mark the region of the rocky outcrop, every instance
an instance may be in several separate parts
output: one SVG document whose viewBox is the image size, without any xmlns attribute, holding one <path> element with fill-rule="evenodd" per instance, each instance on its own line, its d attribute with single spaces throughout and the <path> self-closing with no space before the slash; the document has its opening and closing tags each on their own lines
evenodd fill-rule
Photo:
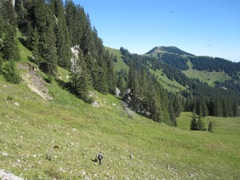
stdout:
<svg viewBox="0 0 240 180">
<path fill-rule="evenodd" d="M 133 98 L 132 99 L 133 93 L 132 95 L 131 89 L 127 89 L 125 93 L 123 94 L 122 99 L 124 103 L 123 106 L 127 113 L 129 114 L 129 110 L 130 110 L 147 117 L 150 117 L 151 113 L 144 108 L 143 106 L 136 103 L 132 100 Z"/>
<path fill-rule="evenodd" d="M 32 65 L 28 63 L 24 64 L 23 63 L 18 65 L 18 68 L 23 69 L 24 73 L 21 74 L 21 77 L 30 89 L 37 94 L 43 98 L 43 99 L 48 100 L 53 100 L 53 98 L 49 95 L 48 91 L 49 92 L 48 88 L 45 86 L 45 82 L 46 83 L 41 76 L 37 74 L 38 69 Z"/>
<path fill-rule="evenodd" d="M 7 171 L 0 169 L 0 178 L 3 180 L 25 180 L 23 178 L 16 176 L 13 174 Z"/>
</svg>

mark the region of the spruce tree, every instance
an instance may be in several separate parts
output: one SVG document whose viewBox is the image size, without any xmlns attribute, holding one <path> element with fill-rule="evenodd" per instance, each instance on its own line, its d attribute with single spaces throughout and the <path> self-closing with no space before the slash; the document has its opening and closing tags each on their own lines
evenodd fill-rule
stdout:
<svg viewBox="0 0 240 180">
<path fill-rule="evenodd" d="M 108 90 L 109 93 L 113 94 L 115 93 L 116 83 L 116 79 L 115 75 L 114 70 L 113 62 L 109 53 L 109 52 L 104 50 L 104 58 L 106 62 L 107 76 L 106 74 L 107 78 L 106 76 L 107 80 Z"/>
<path fill-rule="evenodd" d="M 42 61 L 41 56 L 39 52 L 39 48 L 40 44 L 39 39 L 39 35 L 36 27 L 32 32 L 30 41 L 30 45 L 32 50 L 33 58 L 32 57 L 33 62 L 37 63 L 35 64 L 40 64 L 43 60 Z"/>
<path fill-rule="evenodd" d="M 39 46 L 38 50 L 39 56 L 40 54 L 39 61 L 40 69 L 48 75 L 48 81 L 51 82 L 52 78 L 53 77 L 54 77 L 57 71 L 57 60 L 55 42 L 55 37 L 54 33 L 53 26 L 54 25 L 50 24 L 49 25 L 46 29 L 46 31 L 40 34 Z"/>
<path fill-rule="evenodd" d="M 198 130 L 198 128 L 196 116 L 195 112 L 193 112 L 192 117 L 191 123 L 190 126 L 190 130 Z"/>
<path fill-rule="evenodd" d="M 213 125 L 212 121 L 210 121 L 208 127 L 208 132 L 212 132 L 213 134 Z"/>
<path fill-rule="evenodd" d="M 79 80 L 77 84 L 77 91 L 81 99 L 82 99 L 86 102 L 88 103 L 92 103 L 93 101 L 92 97 L 89 96 L 89 93 L 91 89 L 91 83 L 89 73 L 87 67 L 86 69 L 85 61 L 82 67 L 82 72 L 80 74 Z"/>
<path fill-rule="evenodd" d="M 123 94 L 125 90 L 125 87 L 123 78 L 120 74 L 117 76 L 117 80 L 116 85 L 119 90 L 120 90 L 121 94 Z"/>
<path fill-rule="evenodd" d="M 4 68 L 4 77 L 6 81 L 16 84 L 19 84 L 21 80 L 21 78 L 19 74 L 17 72 L 15 62 L 12 60 L 11 60 L 7 62 Z"/>
<path fill-rule="evenodd" d="M 51 0 L 52 11 L 53 11 L 55 18 L 55 25 L 54 29 L 56 36 L 56 43 L 57 57 L 58 65 L 64 68 L 68 69 L 70 66 L 70 52 L 69 39 L 69 35 L 67 29 L 67 24 L 65 19 L 64 8 L 61 0 Z"/>
<path fill-rule="evenodd" d="M 28 22 L 27 18 L 28 14 L 27 10 L 24 6 L 24 1 L 22 0 L 15 0 L 15 11 L 17 15 L 17 24 L 19 29 L 23 32 L 27 31 L 26 30 L 27 20 Z"/>
<path fill-rule="evenodd" d="M 45 1 L 43 0 L 34 0 L 33 3 L 33 8 L 34 6 L 33 11 L 34 9 L 33 14 L 34 17 L 33 18 L 34 23 L 33 23 L 37 29 L 38 29 L 39 33 L 43 33 L 47 31 L 47 26 L 50 24 L 47 24 L 48 21 L 52 19 L 52 14 L 51 16 L 47 10 L 47 6 L 45 5 Z"/>
<path fill-rule="evenodd" d="M 71 81 L 72 91 L 76 93 L 79 97 L 85 101 L 90 103 L 92 100 L 89 96 L 89 92 L 91 89 L 91 85 L 90 72 L 88 72 L 84 58 L 84 56 L 82 51 L 80 48 L 78 55 L 78 57 L 74 57 L 72 60 L 71 75 L 70 79 Z"/>
<path fill-rule="evenodd" d="M 181 102 L 179 97 L 178 94 L 175 94 L 174 97 L 172 105 L 173 103 L 173 105 L 176 117 L 179 117 L 181 112 L 182 108 Z"/>
<path fill-rule="evenodd" d="M 177 122 L 174 109 L 171 101 L 169 101 L 169 113 L 171 122 L 171 126 L 175 126 L 176 127 L 177 126 Z"/>
<path fill-rule="evenodd" d="M 5 21 L 15 29 L 17 24 L 15 13 L 13 5 L 12 0 L 5 0 L 1 2 L 2 4 L 2 6 L 0 10 L 1 10 L 0 13 Z"/>
<path fill-rule="evenodd" d="M 204 131 L 205 129 L 205 127 L 203 126 L 205 126 L 203 121 L 201 117 L 199 115 L 197 122 L 197 130 Z"/>
<path fill-rule="evenodd" d="M 13 26 L 9 25 L 7 25 L 6 28 L 5 37 L 4 35 L 3 44 L 3 55 L 4 59 L 9 60 L 19 61 L 20 59 L 19 51 L 18 49 L 16 37 L 16 34 Z"/>
</svg>

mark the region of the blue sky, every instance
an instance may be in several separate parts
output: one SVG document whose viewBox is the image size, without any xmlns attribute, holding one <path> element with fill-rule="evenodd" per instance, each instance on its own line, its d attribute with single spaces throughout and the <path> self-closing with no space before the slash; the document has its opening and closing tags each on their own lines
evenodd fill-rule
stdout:
<svg viewBox="0 0 240 180">
<path fill-rule="evenodd" d="M 96 27 L 99 36 L 103 41 L 105 46 L 118 49 L 124 47 L 133 53 L 144 54 L 156 46 L 175 46 L 183 50 L 196 55 L 206 55 L 214 57 L 221 57 L 236 62 L 240 62 L 240 0 L 74 0 L 75 4 L 78 4 L 84 8 L 85 12 L 89 14 L 92 25 Z"/>
</svg>

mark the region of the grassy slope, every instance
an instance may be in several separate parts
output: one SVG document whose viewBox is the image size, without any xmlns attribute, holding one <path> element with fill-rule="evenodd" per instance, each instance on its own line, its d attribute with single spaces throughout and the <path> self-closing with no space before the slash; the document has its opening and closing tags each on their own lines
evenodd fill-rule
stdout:
<svg viewBox="0 0 240 180">
<path fill-rule="evenodd" d="M 195 70 L 192 69 L 192 65 L 191 62 L 188 62 L 189 68 L 188 70 L 182 72 L 185 74 L 185 75 L 191 78 L 198 79 L 203 82 L 208 83 L 208 85 L 213 87 L 215 85 L 214 82 L 216 81 L 223 82 L 230 79 L 230 77 L 223 72 L 211 72 Z"/>
<path fill-rule="evenodd" d="M 122 69 L 126 70 L 128 73 L 129 68 L 123 61 L 122 56 L 120 50 L 114 49 L 109 47 L 105 47 L 106 49 L 107 50 L 108 50 L 110 54 L 116 55 L 117 59 L 117 62 L 114 62 L 114 67 L 117 72 L 118 72 Z"/>
<path fill-rule="evenodd" d="M 162 70 L 158 70 L 156 71 L 150 70 L 152 73 L 158 77 L 158 81 L 160 82 L 163 87 L 169 91 L 178 92 L 185 89 L 185 87 L 180 84 L 176 81 L 174 81 L 176 80 L 172 81 L 169 79 L 168 78 L 163 72 L 162 74 Z"/>
<path fill-rule="evenodd" d="M 54 101 L 45 101 L 29 90 L 25 84 L 15 85 L 5 82 L 2 76 L 0 78 L 0 169 L 6 169 L 27 179 L 82 179 L 86 178 L 95 179 L 152 179 L 156 178 L 163 179 L 185 179 L 192 177 L 199 179 L 238 179 L 240 160 L 239 132 L 240 118 L 219 118 L 207 117 L 204 122 L 211 120 L 215 123 L 214 133 L 200 132 L 192 132 L 188 131 L 191 114 L 184 112 L 178 120 L 180 128 L 174 128 L 161 124 L 155 123 L 145 118 L 135 115 L 133 119 L 126 118 L 118 99 L 110 95 L 106 96 L 98 94 L 99 108 L 95 108 L 90 105 L 86 104 L 58 86 L 56 82 L 47 86 L 54 97 Z M 92 161 L 99 150 L 103 150 L 104 156 L 102 167 Z M 68 73 L 61 69 L 59 72 L 62 77 Z M 21 106 L 16 106 L 14 102 L 18 102 Z M 128 157 L 133 153 L 134 159 Z"/>
</svg>

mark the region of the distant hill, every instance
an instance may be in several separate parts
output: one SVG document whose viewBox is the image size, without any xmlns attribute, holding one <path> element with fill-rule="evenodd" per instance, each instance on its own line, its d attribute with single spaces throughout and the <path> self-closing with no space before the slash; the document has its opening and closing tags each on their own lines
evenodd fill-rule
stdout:
<svg viewBox="0 0 240 180">
<path fill-rule="evenodd" d="M 154 48 L 146 53 L 146 54 L 159 56 L 160 55 L 166 53 L 178 55 L 185 56 L 183 55 L 188 56 L 193 56 L 195 55 L 186 52 L 176 47 L 172 46 L 158 46 Z"/>
<path fill-rule="evenodd" d="M 171 66 L 176 69 L 181 71 L 188 77 L 193 79 L 197 79 L 204 83 L 206 83 L 211 86 L 216 86 L 234 90 L 240 92 L 240 78 L 239 74 L 240 70 L 240 63 L 236 63 L 222 58 L 217 57 L 201 56 L 196 56 L 190 53 L 184 51 L 176 47 L 170 46 L 171 47 L 160 46 L 154 48 L 145 54 L 148 56 L 154 57 L 162 62 Z"/>
</svg>

